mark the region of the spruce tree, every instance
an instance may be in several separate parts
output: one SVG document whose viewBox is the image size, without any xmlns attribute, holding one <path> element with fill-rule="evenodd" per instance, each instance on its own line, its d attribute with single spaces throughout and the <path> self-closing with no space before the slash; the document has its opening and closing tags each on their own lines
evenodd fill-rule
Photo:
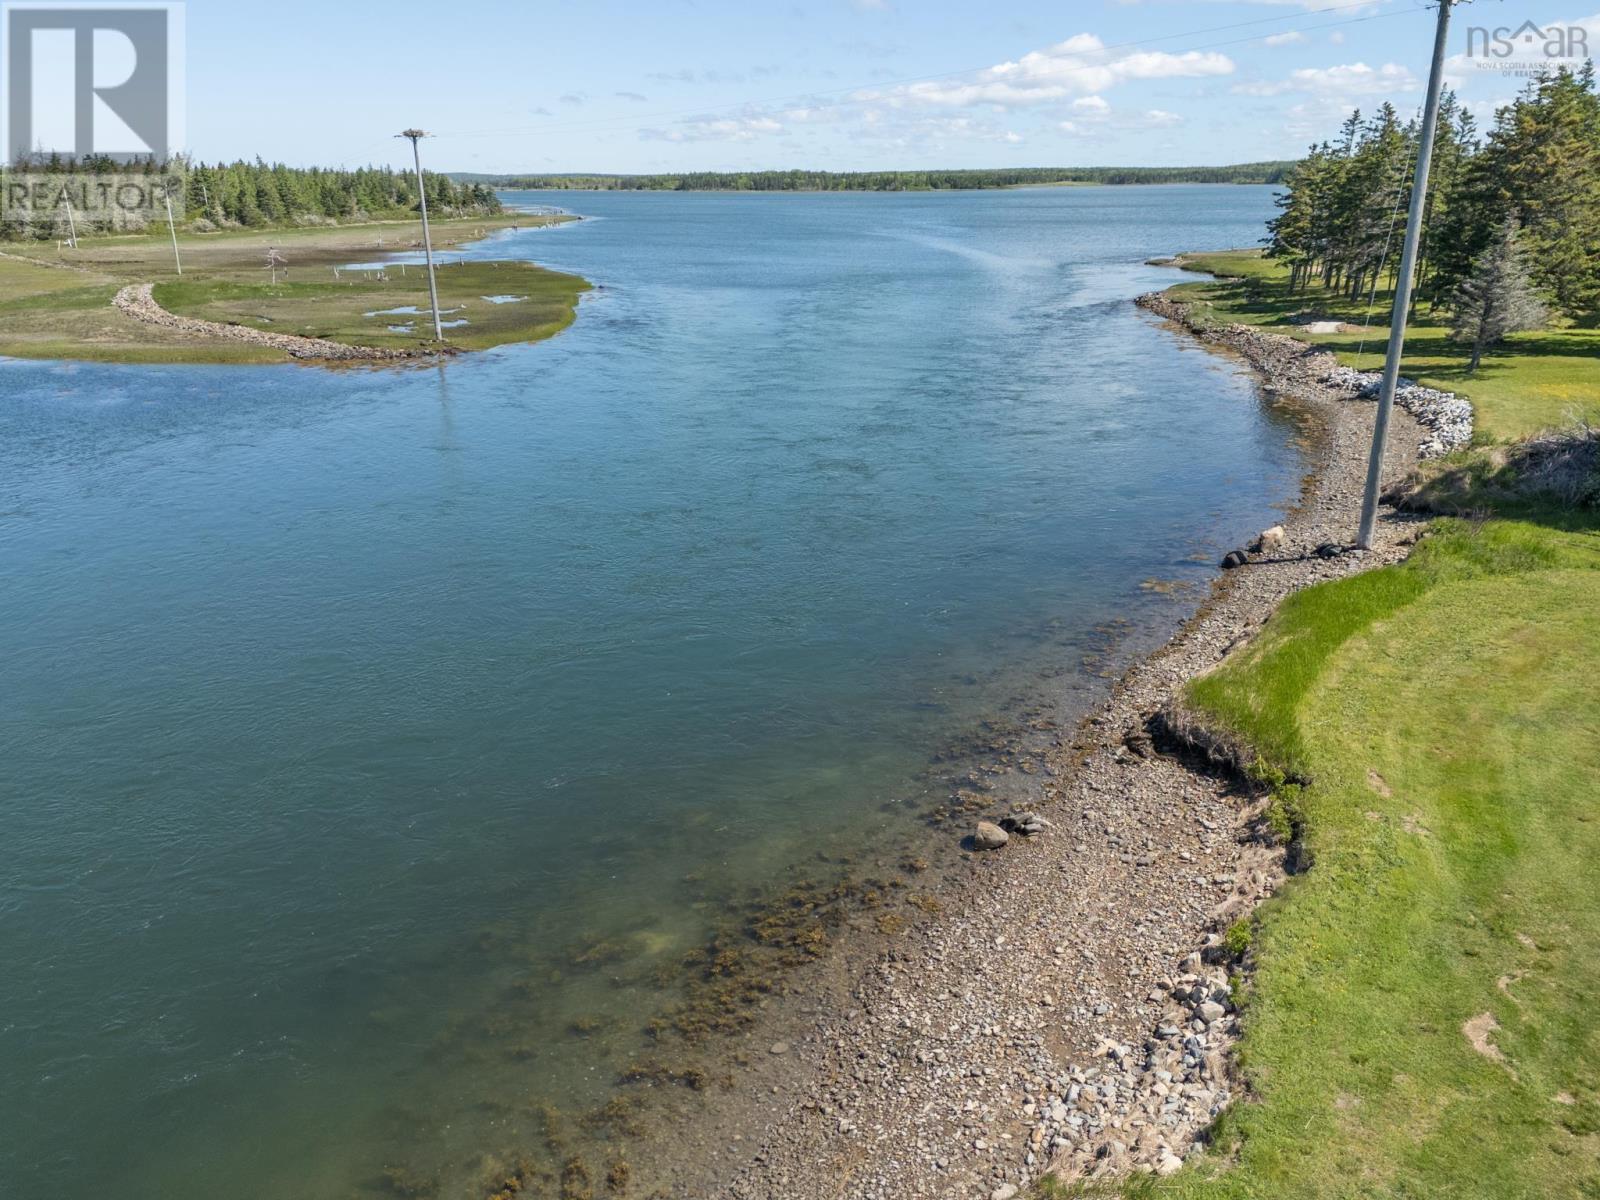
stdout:
<svg viewBox="0 0 1600 1200">
<path fill-rule="evenodd" d="M 1498 344 L 1510 333 L 1542 327 L 1549 314 L 1533 285 L 1515 221 L 1507 217 L 1494 241 L 1475 263 L 1471 274 L 1459 285 L 1452 334 L 1455 340 L 1472 344 L 1469 375 L 1478 369 L 1484 348 Z"/>
</svg>

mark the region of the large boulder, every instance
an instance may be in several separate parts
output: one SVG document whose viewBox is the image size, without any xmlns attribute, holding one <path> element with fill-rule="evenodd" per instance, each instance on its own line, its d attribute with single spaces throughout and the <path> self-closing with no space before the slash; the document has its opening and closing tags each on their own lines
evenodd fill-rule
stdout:
<svg viewBox="0 0 1600 1200">
<path fill-rule="evenodd" d="M 1286 531 L 1281 524 L 1265 529 L 1249 547 L 1250 553 L 1261 554 L 1269 554 L 1274 553 L 1281 549 L 1285 541 Z"/>
<path fill-rule="evenodd" d="M 1009 834 L 1002 828 L 988 821 L 979 821 L 972 839 L 974 848 L 980 850 L 991 850 L 1000 848 L 1006 845 L 1010 839 Z"/>
</svg>

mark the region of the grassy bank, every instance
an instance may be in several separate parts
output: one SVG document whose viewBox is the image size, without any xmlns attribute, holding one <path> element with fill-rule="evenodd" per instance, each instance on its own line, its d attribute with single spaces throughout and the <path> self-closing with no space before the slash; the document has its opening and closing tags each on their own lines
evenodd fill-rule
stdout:
<svg viewBox="0 0 1600 1200">
<path fill-rule="evenodd" d="M 111 308 L 111 298 L 125 284 L 154 281 L 156 302 L 179 314 L 275 332 L 312 335 L 354 344 L 395 347 L 421 346 L 431 335 L 426 274 L 420 267 L 389 265 L 384 272 L 334 270 L 353 263 L 372 264 L 420 246 L 420 226 L 414 222 L 379 222 L 341 227 L 219 233 L 180 237 L 183 277 L 174 273 L 171 246 L 163 234 L 85 240 L 79 250 L 35 243 L 0 244 L 0 354 L 22 357 L 148 362 L 267 362 L 285 360 L 282 350 L 144 324 Z M 448 321 L 466 321 L 445 331 L 450 343 L 468 350 L 547 337 L 569 324 L 586 281 L 519 262 L 456 263 L 448 250 L 504 227 L 548 224 L 561 218 L 510 215 L 443 221 L 433 225 L 434 244 L 445 264 L 439 271 L 440 306 Z M 274 279 L 267 256 L 270 247 L 283 259 Z M 514 298 L 495 304 L 488 297 Z"/>
<path fill-rule="evenodd" d="M 1515 334 L 1504 347 L 1487 355 L 1477 374 L 1468 376 L 1466 349 L 1450 341 L 1447 326 L 1426 316 L 1409 327 L 1402 373 L 1426 385 L 1460 393 L 1475 403 L 1477 432 L 1492 440 L 1514 439 L 1583 419 L 1600 422 L 1600 330 L 1567 328 Z M 1195 306 L 1196 315 L 1221 321 L 1267 326 L 1336 352 L 1342 361 L 1365 371 L 1381 368 L 1388 335 L 1389 293 L 1379 292 L 1372 305 L 1372 324 L 1362 332 L 1369 313 L 1367 299 L 1352 301 L 1315 283 L 1306 291 L 1290 294 L 1288 269 L 1255 250 L 1183 255 L 1176 265 L 1221 276 L 1218 280 L 1177 286 L 1170 294 Z M 1311 333 L 1293 320 L 1298 317 L 1340 322 L 1340 331 Z"/>
<path fill-rule="evenodd" d="M 1600 1031 L 1592 1012 L 1600 986 L 1600 894 L 1594 864 L 1600 855 L 1600 693 L 1592 679 L 1600 654 L 1600 536 L 1593 522 L 1574 530 L 1527 522 L 1441 522 L 1405 563 L 1312 588 L 1288 600 L 1253 645 L 1190 687 L 1192 703 L 1260 749 L 1268 778 L 1281 771 L 1310 781 L 1278 788 L 1274 818 L 1300 835 L 1313 864 L 1257 914 L 1240 1060 L 1249 1094 L 1221 1119 L 1213 1152 L 1181 1174 L 1129 1190 L 1199 1200 L 1254 1197 L 1600 1197 Z"/>
<path fill-rule="evenodd" d="M 1201 718 L 1248 745 L 1270 802 L 1263 822 L 1270 836 L 1298 843 L 1300 871 L 1228 941 L 1248 946 L 1240 989 L 1242 1097 L 1216 1122 L 1208 1148 L 1174 1176 L 1125 1181 L 1121 1194 L 1201 1200 L 1343 1200 L 1357 1198 L 1600 1199 L 1600 1026 L 1594 1019 L 1600 964 L 1600 690 L 1592 681 L 1600 650 L 1600 466 L 1590 436 L 1567 434 L 1457 454 L 1429 465 L 1406 485 L 1414 500 L 1474 514 L 1474 520 L 1437 519 L 1405 562 L 1311 587 L 1288 598 L 1255 639 L 1186 689 Z M 1530 434 L 1600 407 L 1600 333 L 1574 329 L 1522 335 L 1472 379 L 1440 327 L 1412 328 L 1404 373 L 1469 395 L 1497 438 Z M 1330 348 L 1363 369 L 1379 364 L 1387 329 L 1375 327 L 1358 359 L 1359 333 L 1310 333 L 1289 323 L 1293 315 L 1359 323 L 1365 310 L 1322 293 L 1288 297 L 1286 275 L 1255 253 L 1185 256 L 1184 265 L 1230 277 L 1171 289 L 1213 320 L 1269 326 Z M 1077 1194 L 1047 1183 L 1041 1195 Z"/>
</svg>

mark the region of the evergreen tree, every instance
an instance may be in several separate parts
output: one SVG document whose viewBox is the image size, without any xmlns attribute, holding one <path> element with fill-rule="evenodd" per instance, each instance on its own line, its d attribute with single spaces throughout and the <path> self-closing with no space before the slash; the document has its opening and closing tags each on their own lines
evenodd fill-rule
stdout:
<svg viewBox="0 0 1600 1200">
<path fill-rule="evenodd" d="M 1452 335 L 1456 341 L 1472 344 L 1469 374 L 1478 370 L 1484 348 L 1499 344 L 1509 333 L 1542 327 L 1548 319 L 1548 310 L 1535 289 L 1520 241 L 1516 222 L 1508 216 L 1495 239 L 1476 262 L 1470 276 L 1462 281 L 1457 291 Z"/>
</svg>

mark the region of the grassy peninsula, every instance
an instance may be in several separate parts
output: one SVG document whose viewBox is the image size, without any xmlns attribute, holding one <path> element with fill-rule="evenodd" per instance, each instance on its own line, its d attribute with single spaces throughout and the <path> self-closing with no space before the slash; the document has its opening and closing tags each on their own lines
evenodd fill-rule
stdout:
<svg viewBox="0 0 1600 1200">
<path fill-rule="evenodd" d="M 0 243 L 0 354 L 21 357 L 133 362 L 282 362 L 289 356 L 282 348 L 140 320 L 113 306 L 114 297 L 129 285 L 154 283 L 153 300 L 171 314 L 271 334 L 291 334 L 380 349 L 419 350 L 431 340 L 426 273 L 422 266 L 392 263 L 391 255 L 421 249 L 420 225 L 414 220 L 388 220 L 333 226 L 182 232 L 178 239 L 184 274 L 177 276 L 166 231 L 84 238 L 77 249 L 34 240 Z M 504 213 L 447 218 L 432 223 L 441 309 L 447 324 L 447 343 L 462 350 L 547 338 L 572 323 L 578 298 L 589 286 L 583 279 L 518 261 L 464 262 L 449 249 L 501 229 L 547 225 L 571 218 Z"/>
</svg>

